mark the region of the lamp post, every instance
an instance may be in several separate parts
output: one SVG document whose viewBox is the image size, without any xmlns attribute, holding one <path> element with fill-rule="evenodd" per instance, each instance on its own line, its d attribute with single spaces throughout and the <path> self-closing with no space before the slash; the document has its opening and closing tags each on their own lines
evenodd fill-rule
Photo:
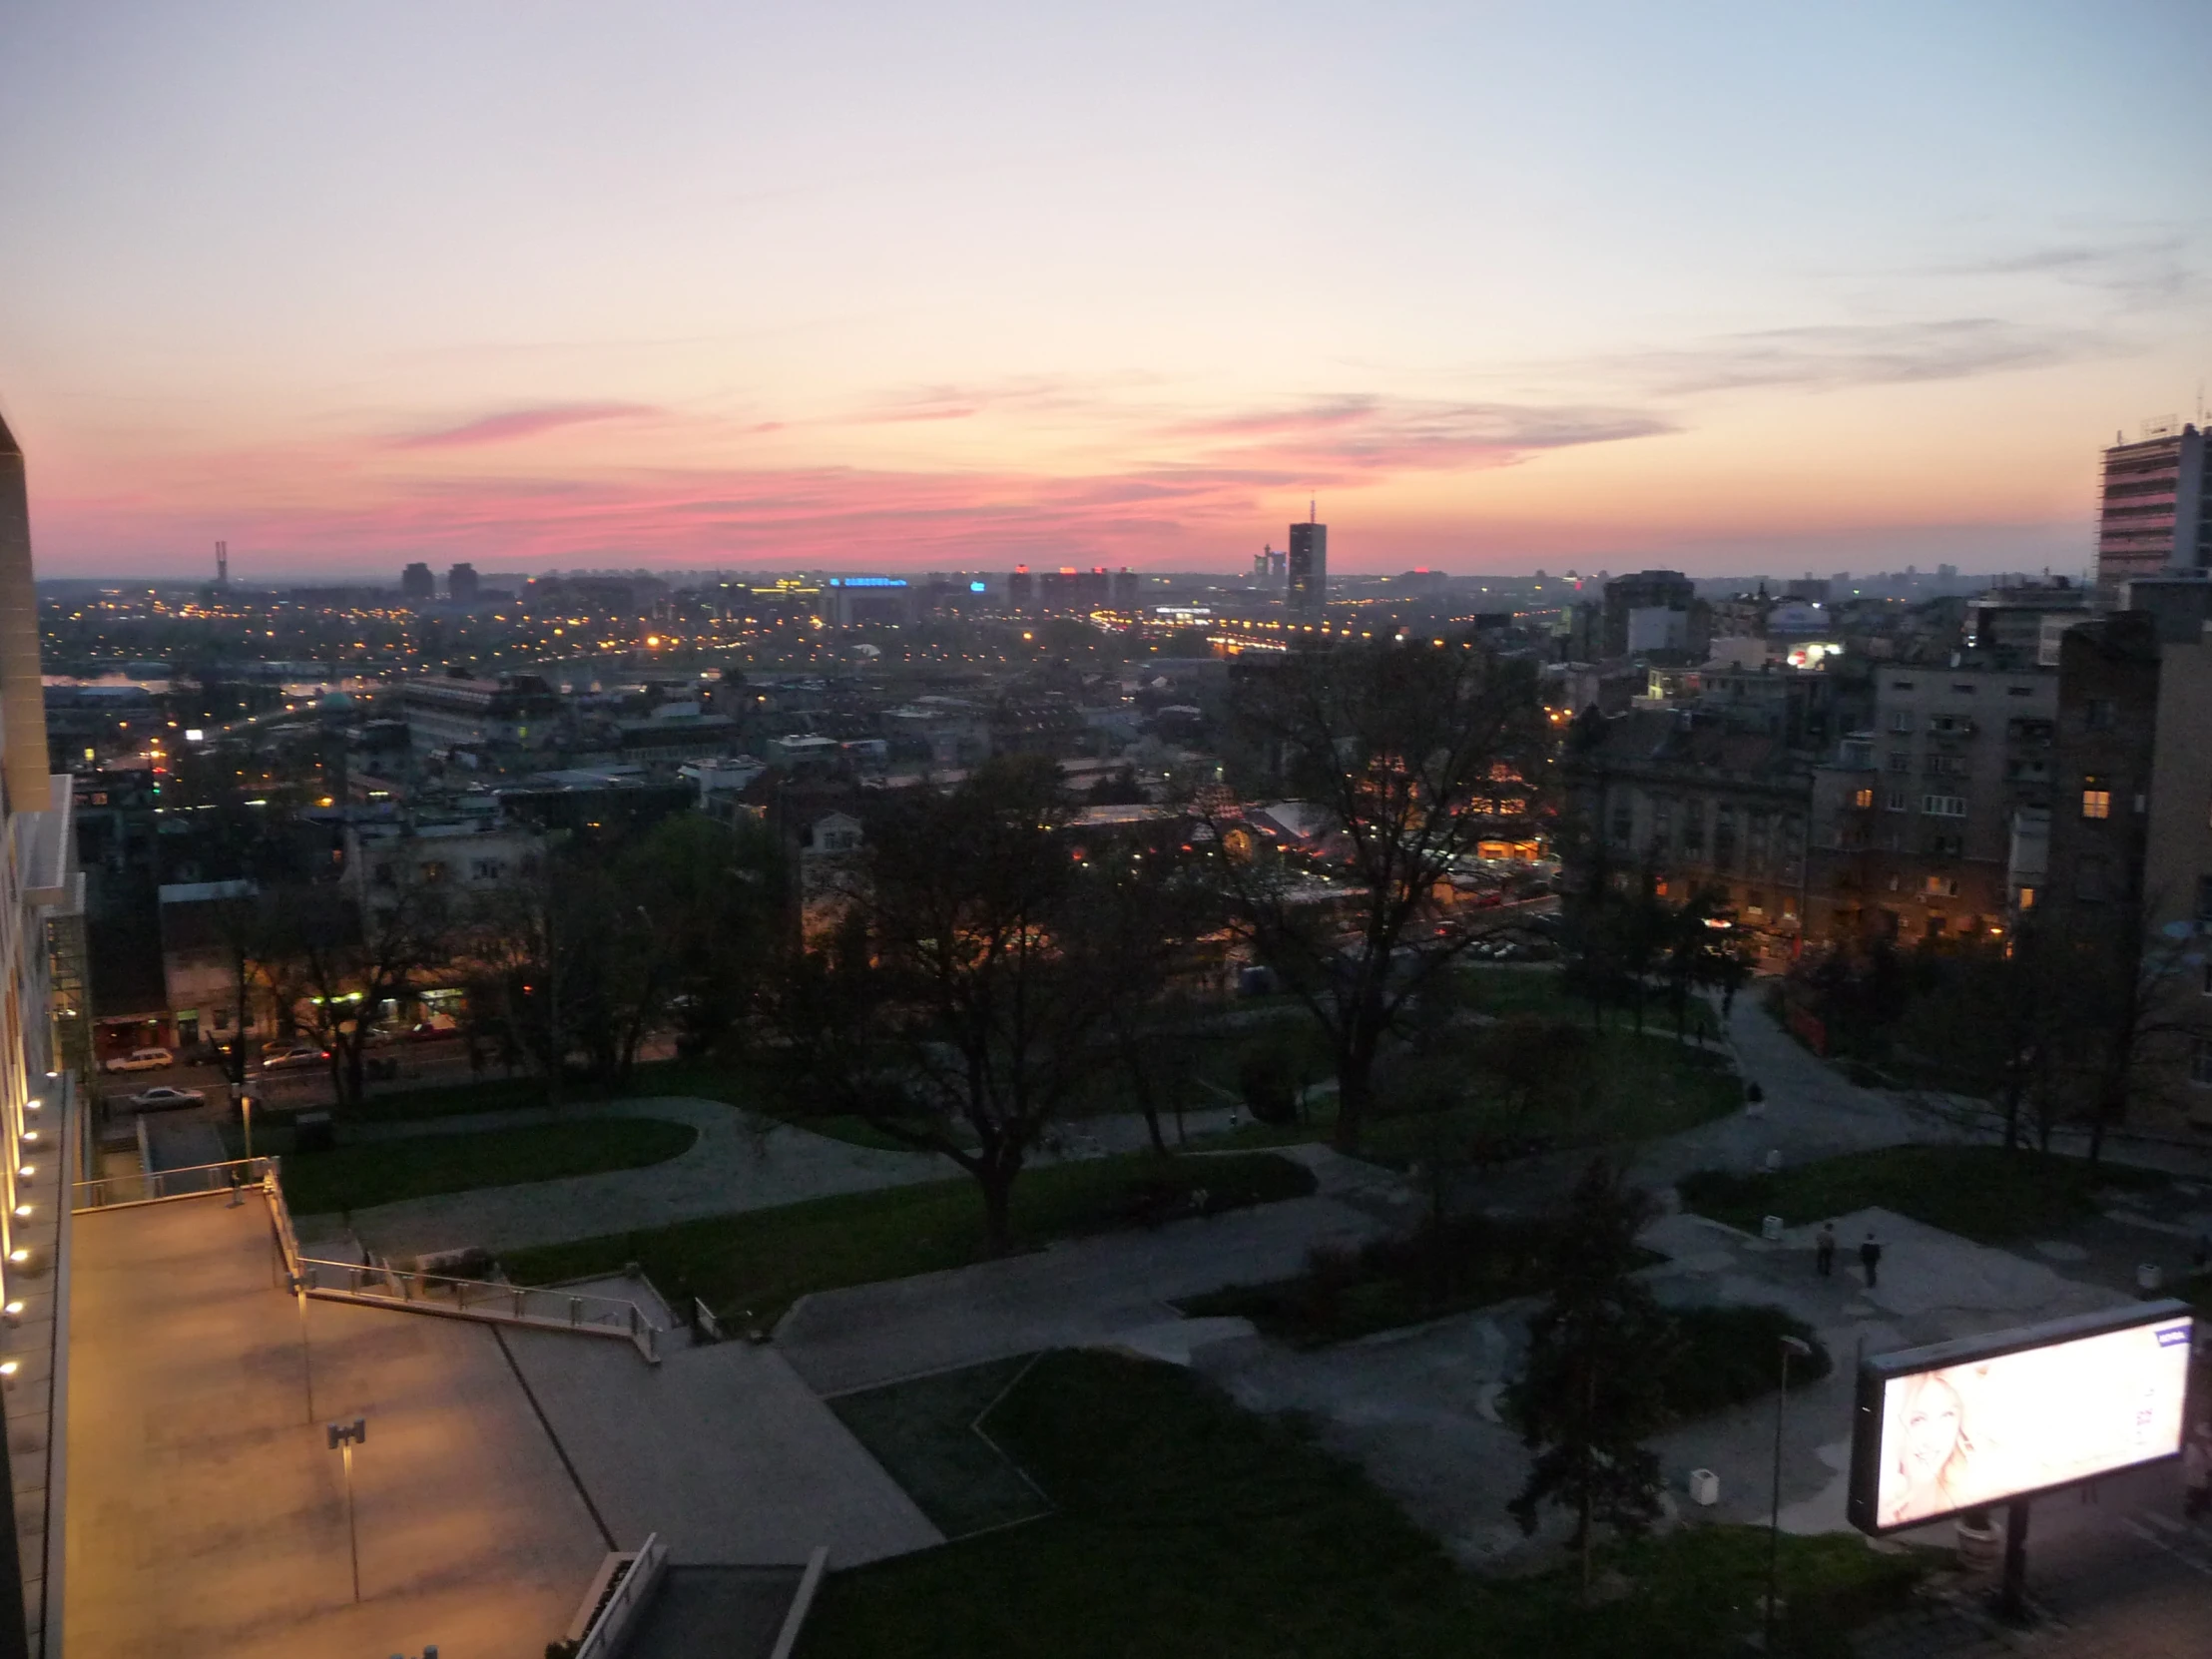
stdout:
<svg viewBox="0 0 2212 1659">
<path fill-rule="evenodd" d="M 357 1417 L 350 1423 L 331 1422 L 326 1425 L 327 1442 L 330 1449 L 340 1451 L 342 1455 L 353 1599 L 356 1604 L 361 1600 L 360 1590 L 355 1512 L 352 1473 L 352 1454 L 354 1446 L 365 1442 L 365 1417 Z"/>
<path fill-rule="evenodd" d="M 308 1277 L 303 1273 L 290 1272 L 286 1274 L 286 1286 L 296 1297 L 300 1319 L 303 1384 L 306 1407 L 306 1421 L 311 1423 L 314 1417 L 312 1402 L 311 1360 L 308 1338 L 307 1301 Z"/>
<path fill-rule="evenodd" d="M 1810 1359 L 1813 1351 L 1808 1343 L 1786 1334 L 1779 1339 L 1781 1376 L 1776 1408 L 1770 1535 L 1770 1555 L 1764 1626 L 1764 1651 L 1772 1653 L 1774 1644 L 1779 1564 L 1779 1519 L 1784 1418 L 1791 1358 Z"/>
</svg>

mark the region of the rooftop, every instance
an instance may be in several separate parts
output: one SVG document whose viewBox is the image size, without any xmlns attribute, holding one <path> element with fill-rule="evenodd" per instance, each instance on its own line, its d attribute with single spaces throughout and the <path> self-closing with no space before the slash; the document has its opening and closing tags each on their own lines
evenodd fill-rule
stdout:
<svg viewBox="0 0 2212 1659">
<path fill-rule="evenodd" d="M 72 1659 L 134 1659 L 144 1654 L 254 1656 L 419 1652 L 426 1643 L 487 1659 L 540 1659 L 547 1642 L 563 1634 L 607 1546 L 489 1328 L 319 1301 L 307 1305 L 314 1410 L 306 1409 L 298 1307 L 272 1285 L 269 1219 L 262 1204 L 200 1199 L 82 1213 L 74 1218 L 69 1364 L 66 1637 Z M 362 1601 L 352 1602 L 340 1458 L 327 1447 L 324 1422 L 359 1417 L 369 1426 L 354 1461 Z"/>
</svg>

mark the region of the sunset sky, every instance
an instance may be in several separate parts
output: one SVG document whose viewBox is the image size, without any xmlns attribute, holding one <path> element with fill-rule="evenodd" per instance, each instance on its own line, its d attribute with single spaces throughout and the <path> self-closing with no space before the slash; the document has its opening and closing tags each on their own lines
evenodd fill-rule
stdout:
<svg viewBox="0 0 2212 1659">
<path fill-rule="evenodd" d="M 1879 5 L 1121 4 L 1112 7 L 405 0 L 263 4 L 13 0 L 0 15 L 0 403 L 30 456 L 37 555 L 45 575 L 202 573 L 225 536 L 238 576 L 379 573 L 415 557 L 500 571 L 576 566 L 1004 567 L 1016 561 L 1196 569 L 1241 566 L 1318 495 L 1339 569 L 1675 566 L 1697 572 L 2084 565 L 2100 447 L 2151 416 L 2192 416 L 2212 363 L 2212 8 L 2201 1 Z"/>
</svg>

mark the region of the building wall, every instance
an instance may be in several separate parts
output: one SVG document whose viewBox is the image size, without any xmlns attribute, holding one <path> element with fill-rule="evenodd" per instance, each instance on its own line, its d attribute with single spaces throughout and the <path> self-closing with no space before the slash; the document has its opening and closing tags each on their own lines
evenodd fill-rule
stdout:
<svg viewBox="0 0 2212 1659">
<path fill-rule="evenodd" d="M 2212 565 L 2212 503 L 2207 470 L 2212 461 L 2203 432 L 2187 424 L 2180 431 L 2105 450 L 2098 547 L 2098 580 L 2106 584 L 2159 573 L 2162 569 L 2202 569 Z"/>
<path fill-rule="evenodd" d="M 2147 1088 L 2153 1115 L 2178 1118 L 2194 1129 L 2212 1128 L 2212 630 L 2190 644 L 2166 644 L 2161 656 L 2150 794 L 2145 822 L 2144 878 L 2147 948 L 2172 965 L 2156 1017 L 2175 1039 L 2155 1058 Z"/>
<path fill-rule="evenodd" d="M 1841 937 L 1882 933 L 1904 939 L 1979 933 L 2004 925 L 2014 813 L 2047 803 L 2058 677 L 2029 670 L 1884 666 L 1875 677 L 1871 730 L 1845 737 L 1814 783 L 1813 924 L 1816 932 Z"/>
</svg>

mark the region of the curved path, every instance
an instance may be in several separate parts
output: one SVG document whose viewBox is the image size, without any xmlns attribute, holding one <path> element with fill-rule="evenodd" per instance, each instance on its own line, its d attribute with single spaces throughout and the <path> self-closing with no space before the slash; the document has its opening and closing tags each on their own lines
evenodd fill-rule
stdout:
<svg viewBox="0 0 2212 1659">
<path fill-rule="evenodd" d="M 412 1134 L 455 1133 L 587 1117 L 616 1116 L 655 1118 L 689 1124 L 699 1132 L 691 1148 L 676 1158 L 640 1168 L 410 1199 L 352 1212 L 350 1230 L 368 1248 L 391 1259 L 469 1247 L 503 1251 L 639 1230 L 830 1195 L 946 1178 L 958 1171 L 936 1156 L 859 1147 L 802 1130 L 717 1102 L 684 1097 L 652 1097 L 561 1109 L 530 1109 L 406 1126 Z M 328 1239 L 345 1231 L 342 1217 L 299 1217 L 302 1240 Z"/>
</svg>

